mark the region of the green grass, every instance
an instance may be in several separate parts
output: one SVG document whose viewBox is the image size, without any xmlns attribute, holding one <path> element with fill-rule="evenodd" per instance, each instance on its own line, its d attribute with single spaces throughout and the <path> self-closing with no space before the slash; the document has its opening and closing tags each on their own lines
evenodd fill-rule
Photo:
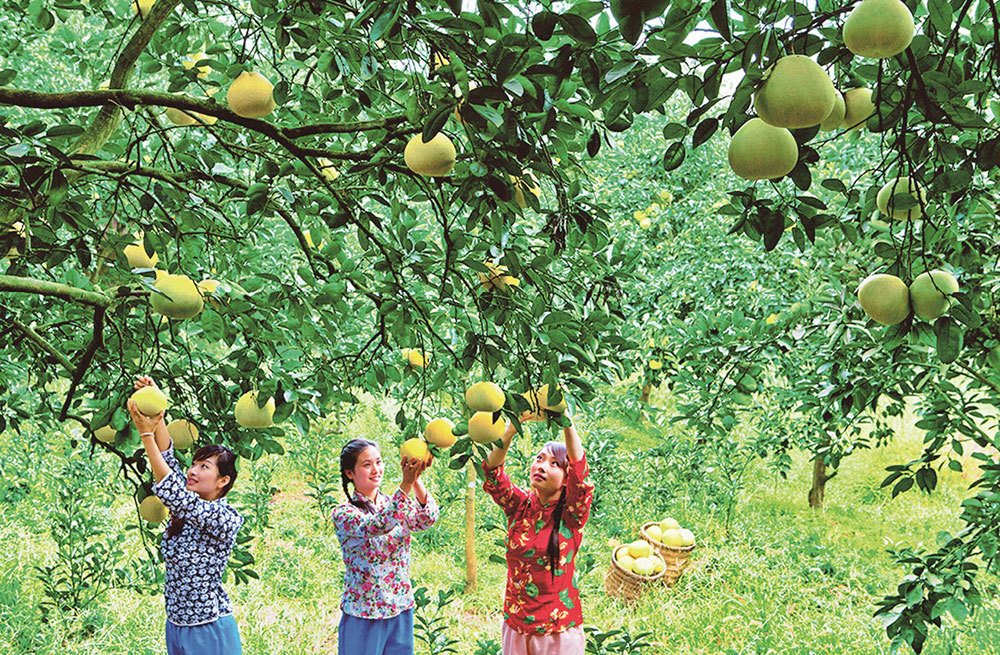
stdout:
<svg viewBox="0 0 1000 655">
<path fill-rule="evenodd" d="M 811 468 L 804 454 L 797 453 L 787 481 L 774 476 L 761 461 L 753 464 L 730 530 L 726 533 L 719 514 L 689 500 L 693 490 L 673 489 L 667 494 L 650 492 L 651 482 L 674 479 L 669 472 L 651 470 L 641 452 L 663 438 L 656 426 L 606 418 L 593 424 L 594 432 L 614 436 L 618 444 L 616 489 L 602 489 L 607 507 L 587 525 L 581 557 L 593 556 L 596 564 L 581 579 L 585 621 L 603 630 L 624 626 L 634 633 L 651 631 L 649 653 L 728 654 L 825 654 L 878 655 L 891 653 L 882 628 L 872 616 L 874 602 L 893 589 L 906 571 L 896 566 L 884 550 L 893 544 L 932 545 L 937 531 L 957 529 L 957 506 L 970 480 L 957 473 L 944 473 L 934 494 L 907 493 L 893 500 L 880 486 L 886 464 L 903 461 L 919 453 L 921 442 L 909 416 L 891 447 L 852 454 L 828 486 L 825 510 L 809 510 L 806 499 Z M 245 585 L 230 584 L 246 653 L 304 654 L 336 652 L 336 628 L 342 580 L 339 546 L 329 523 L 309 496 L 302 463 L 310 456 L 324 462 L 333 476 L 339 447 L 347 435 L 372 437 L 391 453 L 391 422 L 374 402 L 355 414 L 342 433 L 291 440 L 269 483 L 278 490 L 270 501 L 270 527 L 252 546 L 260 579 Z M 47 525 L 52 492 L 38 476 L 27 497 L 0 503 L 0 653 L 137 654 L 162 652 L 164 615 L 161 595 L 142 595 L 124 589 L 111 590 L 82 616 L 42 623 L 37 606 L 44 595 L 32 567 L 54 560 L 54 547 Z M 629 539 L 640 522 L 671 514 L 693 529 L 699 540 L 691 569 L 670 589 L 657 585 L 632 607 L 607 597 L 602 589 L 610 536 Z M 499 512 L 482 492 L 477 492 L 479 585 L 448 607 L 449 635 L 459 640 L 459 653 L 473 653 L 479 640 L 499 640 L 505 567 L 488 561 L 490 554 L 503 554 L 485 523 L 499 520 Z M 415 538 L 413 583 L 435 590 L 463 583 L 463 473 L 435 467 L 429 484 L 438 498 L 451 498 L 437 526 Z M 1000 604 L 994 591 L 981 611 L 961 624 L 946 617 L 943 627 L 932 631 L 925 652 L 934 655 L 1000 655 Z M 138 533 L 125 527 L 135 521 L 131 501 L 123 496 L 103 518 L 112 534 L 123 533 L 132 560 L 142 553 Z M 238 488 L 245 494 L 254 488 L 254 474 L 265 469 L 262 464 L 244 466 Z M 19 446 L 16 437 L 5 433 L 0 440 L 0 456 Z M 511 469 L 516 480 L 524 477 L 523 456 L 512 453 Z M 388 458 L 387 487 L 399 470 Z M 102 473 L 111 485 L 114 464 L 108 460 Z M 66 457 L 60 449 L 51 447 L 47 458 Z M 980 585 L 995 589 L 996 579 L 984 577 Z M 81 637 L 79 627 L 87 622 L 94 630 Z M 547 438 L 536 428 L 535 443 Z M 47 470 L 59 469 L 47 460 Z"/>
</svg>

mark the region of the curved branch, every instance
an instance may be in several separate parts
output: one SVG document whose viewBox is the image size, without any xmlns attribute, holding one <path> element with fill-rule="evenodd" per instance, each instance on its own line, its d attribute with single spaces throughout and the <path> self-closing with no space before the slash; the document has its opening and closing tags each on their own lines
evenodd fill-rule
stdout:
<svg viewBox="0 0 1000 655">
<path fill-rule="evenodd" d="M 20 331 L 33 343 L 50 356 L 59 362 L 64 368 L 68 372 L 72 374 L 74 371 L 73 363 L 64 355 L 57 350 L 43 337 L 30 327 L 13 318 L 6 319 L 12 326 Z"/>
<path fill-rule="evenodd" d="M 76 388 L 86 372 L 96 352 L 103 344 L 103 330 L 106 307 L 97 307 L 94 314 L 94 323 L 92 340 L 83 354 L 76 368 L 60 414 L 60 421 L 66 420 L 67 416 Z"/>
<path fill-rule="evenodd" d="M 28 278 L 6 275 L 0 275 L 0 291 L 33 293 L 39 295 L 54 296 L 98 308 L 105 309 L 113 304 L 114 299 L 106 294 L 76 288 L 63 284 Z"/>
<path fill-rule="evenodd" d="M 307 136 L 332 133 L 350 133 L 394 127 L 407 121 L 406 116 L 401 115 L 366 121 L 362 121 L 351 123 L 325 123 L 304 126 L 296 128 L 289 128 L 284 131 L 287 137 L 295 139 Z"/>
</svg>

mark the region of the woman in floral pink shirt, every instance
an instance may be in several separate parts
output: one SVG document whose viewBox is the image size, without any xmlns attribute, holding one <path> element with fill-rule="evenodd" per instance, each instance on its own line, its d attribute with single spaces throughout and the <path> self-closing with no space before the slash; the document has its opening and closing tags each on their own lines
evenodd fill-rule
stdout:
<svg viewBox="0 0 1000 655">
<path fill-rule="evenodd" d="M 530 491 L 515 486 L 503 469 L 506 453 L 516 430 L 509 423 L 500 444 L 493 449 L 484 463 L 485 481 L 484 488 L 507 516 L 507 555 L 508 571 L 504 605 L 504 623 L 502 629 L 502 650 L 504 655 L 584 655 L 585 647 L 579 591 L 574 580 L 575 560 L 582 541 L 582 529 L 589 516 L 594 486 L 588 479 L 588 470 L 583 448 L 578 434 L 572 425 L 563 429 L 565 443 L 548 442 L 537 455 L 530 469 Z"/>
<path fill-rule="evenodd" d="M 356 438 L 343 447 L 340 460 L 342 483 L 349 502 L 339 506 L 333 512 L 335 530 L 341 545 L 345 567 L 345 574 L 338 642 L 338 655 L 412 655 L 414 650 L 413 635 L 413 608 L 415 604 L 409 577 L 411 532 L 428 529 L 438 517 L 437 505 L 420 480 L 420 475 L 430 464 L 414 458 L 402 458 L 403 481 L 391 497 L 379 491 L 384 468 L 377 443 Z M 354 484 L 354 493 L 350 491 L 349 484 Z"/>
</svg>

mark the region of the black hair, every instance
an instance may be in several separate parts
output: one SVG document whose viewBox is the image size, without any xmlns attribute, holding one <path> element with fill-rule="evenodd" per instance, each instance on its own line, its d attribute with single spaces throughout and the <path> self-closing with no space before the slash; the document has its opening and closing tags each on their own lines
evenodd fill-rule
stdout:
<svg viewBox="0 0 1000 655">
<path fill-rule="evenodd" d="M 237 477 L 236 461 L 238 457 L 228 448 L 221 445 L 207 445 L 199 448 L 193 455 L 193 463 L 207 460 L 214 456 L 216 457 L 216 465 L 219 477 L 228 476 L 229 480 L 217 498 L 222 498 L 226 496 L 233 486 Z M 176 517 L 172 517 L 166 533 L 171 537 L 179 535 L 186 523 L 186 519 Z"/>
<path fill-rule="evenodd" d="M 546 551 L 549 562 L 550 576 L 555 578 L 555 572 L 558 567 L 560 557 L 559 542 L 559 532 L 562 522 L 562 516 L 566 501 L 565 485 L 560 491 L 560 495 L 553 510 L 552 519 L 552 527 Z M 568 456 L 565 444 L 557 441 L 550 441 L 543 446 L 542 451 L 549 451 L 559 467 L 566 471 L 568 467 Z"/>
<path fill-rule="evenodd" d="M 347 475 L 347 471 L 353 471 L 355 467 L 359 455 L 367 448 L 373 447 L 380 452 L 379 446 L 375 442 L 364 439 L 353 439 L 346 444 L 341 451 L 340 460 L 340 470 L 343 488 L 349 502 L 363 511 L 367 513 L 374 513 L 374 509 L 369 501 L 365 500 L 355 500 L 347 484 L 354 482 Z"/>
</svg>

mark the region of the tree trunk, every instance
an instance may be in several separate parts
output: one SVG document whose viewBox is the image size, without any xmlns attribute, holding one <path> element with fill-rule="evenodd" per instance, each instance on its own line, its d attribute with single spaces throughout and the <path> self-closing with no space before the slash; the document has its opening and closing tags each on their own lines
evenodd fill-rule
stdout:
<svg viewBox="0 0 1000 655">
<path fill-rule="evenodd" d="M 812 485 L 808 495 L 809 505 L 812 508 L 822 508 L 823 506 L 826 482 L 833 476 L 826 476 L 826 461 L 821 457 L 817 457 L 814 461 Z"/>
<path fill-rule="evenodd" d="M 465 501 L 465 556 L 466 560 L 465 589 L 466 593 L 473 591 L 476 587 L 477 569 L 475 546 L 475 495 L 478 484 L 477 477 L 473 462 L 467 463 L 467 485 Z"/>
<path fill-rule="evenodd" d="M 652 389 L 652 384 L 648 382 L 643 385 L 641 390 L 640 401 L 648 404 Z"/>
</svg>

